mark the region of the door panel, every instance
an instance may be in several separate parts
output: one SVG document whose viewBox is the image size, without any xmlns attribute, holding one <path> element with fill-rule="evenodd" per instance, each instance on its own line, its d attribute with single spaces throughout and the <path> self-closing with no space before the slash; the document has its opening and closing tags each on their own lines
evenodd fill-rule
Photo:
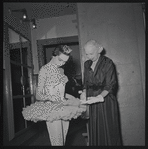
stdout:
<svg viewBox="0 0 148 149">
<path fill-rule="evenodd" d="M 21 59 L 20 48 L 15 48 L 17 49 L 10 49 L 10 60 L 11 60 L 15 62 L 21 63 Z"/>
<path fill-rule="evenodd" d="M 21 78 L 22 74 L 21 67 L 20 65 L 16 65 L 12 63 L 11 64 L 11 73 L 12 87 L 12 92 L 13 96 L 22 95 L 23 95 L 23 92 L 21 82 Z"/>
<path fill-rule="evenodd" d="M 28 65 L 27 60 L 27 54 L 28 56 L 27 48 L 22 48 L 22 56 L 23 54 L 22 58 L 22 62 L 24 65 Z"/>
<path fill-rule="evenodd" d="M 55 48 L 56 46 L 55 44 L 55 47 L 49 47 L 44 49 L 45 51 L 45 64 L 46 64 L 51 60 L 52 56 L 52 52 Z"/>
<path fill-rule="evenodd" d="M 23 118 L 22 113 L 23 108 L 31 104 L 34 100 L 33 101 L 34 95 L 33 97 L 32 77 L 33 73 L 32 56 L 29 41 L 21 36 L 11 29 L 9 29 L 9 35 L 10 35 L 9 40 L 9 44 L 10 64 L 10 71 L 11 73 L 9 74 L 11 78 L 11 83 L 10 81 L 12 91 L 11 94 L 12 103 L 13 107 L 12 113 L 13 121 L 10 123 L 13 123 L 14 127 L 13 126 L 14 136 L 17 136 L 17 134 L 22 134 L 20 133 L 24 131 L 23 130 L 29 127 L 34 122 L 28 122 Z"/>
<path fill-rule="evenodd" d="M 13 99 L 13 105 L 14 119 L 14 128 L 15 126 L 14 130 L 15 128 L 15 133 L 19 132 L 19 131 L 24 129 L 25 127 L 25 123 L 24 119 L 22 115 L 22 109 L 24 106 L 23 98 L 16 98 L 18 99 Z"/>
<path fill-rule="evenodd" d="M 29 70 L 30 68 L 23 67 L 23 79 L 24 91 L 24 95 L 31 94 L 30 81 Z"/>
</svg>

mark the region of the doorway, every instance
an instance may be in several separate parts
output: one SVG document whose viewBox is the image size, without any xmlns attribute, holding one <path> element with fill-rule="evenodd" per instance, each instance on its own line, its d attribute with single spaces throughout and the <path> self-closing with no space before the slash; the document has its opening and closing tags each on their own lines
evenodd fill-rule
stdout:
<svg viewBox="0 0 148 149">
<path fill-rule="evenodd" d="M 81 74 L 80 60 L 79 49 L 79 43 L 77 42 L 72 42 L 70 43 L 62 43 L 62 45 L 66 45 L 70 46 L 70 47 L 73 51 L 72 50 L 71 55 L 69 59 L 64 66 L 65 74 L 72 77 L 73 75 L 73 77 L 77 75 Z M 47 64 L 49 61 L 50 63 L 50 61 L 52 57 L 52 51 L 59 45 L 61 44 L 54 44 L 52 45 L 47 45 L 43 46 L 44 54 L 44 64 Z"/>
<path fill-rule="evenodd" d="M 22 113 L 23 108 L 24 108 L 32 103 L 33 103 L 34 99 L 33 95 L 32 78 L 33 71 L 32 60 L 32 54 L 30 46 L 30 40 L 25 37 L 20 33 L 18 32 L 12 27 L 6 23 L 5 22 L 4 29 L 4 35 L 5 35 L 3 45 L 5 52 L 4 58 L 5 58 L 4 89 L 4 99 L 5 97 L 3 109 L 4 107 L 4 125 L 6 128 L 4 129 L 5 133 L 4 136 L 5 140 L 4 141 L 6 145 L 7 143 L 13 139 L 18 138 L 25 132 L 33 125 L 33 122 L 29 122 L 25 120 L 24 119 Z"/>
<path fill-rule="evenodd" d="M 53 49 L 58 45 L 61 44 L 65 44 L 71 47 L 74 50 L 71 53 L 71 58 L 73 62 L 73 66 L 72 66 L 74 70 L 73 75 L 81 75 L 81 69 L 80 52 L 79 47 L 78 36 L 72 36 L 68 37 L 64 37 L 48 39 L 41 40 L 37 40 L 38 53 L 39 69 L 44 65 L 50 61 L 52 54 Z"/>
</svg>

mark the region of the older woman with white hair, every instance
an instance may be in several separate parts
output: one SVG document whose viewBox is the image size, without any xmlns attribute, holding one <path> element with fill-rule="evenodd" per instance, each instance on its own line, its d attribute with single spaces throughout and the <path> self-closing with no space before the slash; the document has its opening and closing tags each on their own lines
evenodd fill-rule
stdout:
<svg viewBox="0 0 148 149">
<path fill-rule="evenodd" d="M 88 104 L 89 106 L 89 119 L 88 123 L 89 129 L 89 145 L 92 146 L 116 146 L 121 145 L 121 140 L 119 126 L 118 112 L 118 108 L 116 96 L 117 86 L 117 80 L 115 68 L 113 61 L 109 58 L 105 56 L 101 55 L 103 48 L 98 42 L 94 40 L 90 40 L 85 44 L 84 48 L 86 55 L 88 59 L 84 64 L 84 87 L 83 91 L 81 95 L 81 104 Z M 83 100 L 86 96 L 87 100 Z"/>
</svg>

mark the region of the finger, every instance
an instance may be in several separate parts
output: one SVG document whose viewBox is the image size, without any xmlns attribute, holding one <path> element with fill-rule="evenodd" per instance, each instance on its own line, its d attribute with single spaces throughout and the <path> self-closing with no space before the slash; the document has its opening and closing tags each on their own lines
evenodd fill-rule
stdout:
<svg viewBox="0 0 148 149">
<path fill-rule="evenodd" d="M 79 94 L 83 94 L 82 93 L 81 89 L 80 91 L 78 91 Z"/>
<path fill-rule="evenodd" d="M 88 104 L 88 102 L 86 101 L 82 101 L 81 104 Z"/>
<path fill-rule="evenodd" d="M 91 97 L 86 98 L 89 100 L 91 100 Z"/>
</svg>

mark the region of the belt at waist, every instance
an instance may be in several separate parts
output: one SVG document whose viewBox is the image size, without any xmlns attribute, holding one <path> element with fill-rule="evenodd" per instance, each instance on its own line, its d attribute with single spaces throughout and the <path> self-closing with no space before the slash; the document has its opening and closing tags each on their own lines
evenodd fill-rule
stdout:
<svg viewBox="0 0 148 149">
<path fill-rule="evenodd" d="M 99 90 L 99 89 L 103 90 L 104 86 L 99 86 L 94 85 L 90 86 L 87 86 L 87 89 Z"/>
</svg>

